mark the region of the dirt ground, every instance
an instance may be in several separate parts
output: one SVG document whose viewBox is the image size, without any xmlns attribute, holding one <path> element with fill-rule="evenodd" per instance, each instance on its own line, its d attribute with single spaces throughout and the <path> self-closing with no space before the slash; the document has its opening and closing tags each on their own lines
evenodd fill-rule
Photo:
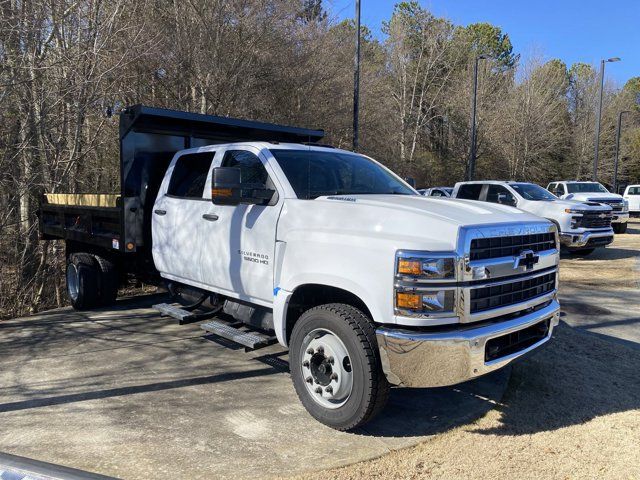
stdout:
<svg viewBox="0 0 640 480">
<path fill-rule="evenodd" d="M 640 349 L 614 342 L 606 336 L 586 332 L 562 322 L 549 346 L 528 360 L 516 364 L 506 394 L 496 408 L 475 422 L 433 437 L 428 441 L 411 448 L 392 452 L 375 460 L 305 476 L 305 479 L 328 479 L 382 478 L 403 479 L 419 478 L 566 479 L 640 479 Z M 617 235 L 613 246 L 585 258 L 563 258 L 561 262 L 561 283 L 568 290 L 607 290 L 618 293 L 622 288 L 637 292 L 639 283 L 640 222 L 634 221 L 626 235 Z"/>
</svg>

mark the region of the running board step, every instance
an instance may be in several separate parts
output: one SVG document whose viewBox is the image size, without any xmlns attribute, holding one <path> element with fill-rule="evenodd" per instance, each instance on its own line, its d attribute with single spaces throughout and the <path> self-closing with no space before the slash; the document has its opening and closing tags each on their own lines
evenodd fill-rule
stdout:
<svg viewBox="0 0 640 480">
<path fill-rule="evenodd" d="M 212 320 L 199 326 L 206 331 L 244 346 L 246 350 L 253 350 L 271 345 L 277 342 L 276 336 L 270 336 L 257 332 L 240 330 L 229 324 L 218 320 Z"/>
<path fill-rule="evenodd" d="M 177 306 L 165 303 L 153 305 L 152 308 L 158 311 L 162 314 L 177 319 L 180 325 L 192 323 L 209 319 L 215 315 L 218 311 L 204 312 L 197 312 L 188 311 Z"/>
</svg>

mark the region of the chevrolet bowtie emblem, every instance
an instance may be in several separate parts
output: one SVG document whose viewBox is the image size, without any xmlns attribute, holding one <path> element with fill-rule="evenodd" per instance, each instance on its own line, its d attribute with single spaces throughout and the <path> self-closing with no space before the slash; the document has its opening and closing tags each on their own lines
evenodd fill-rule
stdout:
<svg viewBox="0 0 640 480">
<path fill-rule="evenodd" d="M 528 271 L 533 269 L 534 265 L 538 263 L 539 259 L 539 255 L 535 254 L 532 250 L 524 250 L 520 252 L 519 256 L 514 258 L 514 270 L 522 266 Z"/>
</svg>

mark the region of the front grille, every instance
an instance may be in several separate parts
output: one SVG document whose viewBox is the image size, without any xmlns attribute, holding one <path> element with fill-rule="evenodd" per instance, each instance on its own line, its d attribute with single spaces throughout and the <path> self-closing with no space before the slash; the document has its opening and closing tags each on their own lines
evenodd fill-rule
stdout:
<svg viewBox="0 0 640 480">
<path fill-rule="evenodd" d="M 601 216 L 601 212 L 594 212 L 592 213 L 586 213 L 581 217 L 576 218 L 575 228 L 609 228 L 611 225 L 612 217 L 610 214 L 606 214 L 602 219 Z"/>
<path fill-rule="evenodd" d="M 485 350 L 485 361 L 487 362 L 501 358 L 522 351 L 546 338 L 549 334 L 550 324 L 550 318 L 521 330 L 491 339 L 486 343 Z"/>
<path fill-rule="evenodd" d="M 479 238 L 471 240 L 470 253 L 470 261 L 513 256 L 519 256 L 523 250 L 531 250 L 534 252 L 539 252 L 552 249 L 556 247 L 555 233 L 549 231 L 548 233 L 532 234 L 527 235 L 485 238 Z"/>
<path fill-rule="evenodd" d="M 509 283 L 505 283 L 498 285 L 474 288 L 470 292 L 470 314 L 517 304 L 538 297 L 553 291 L 556 283 L 556 271 L 532 278 L 519 279 Z"/>
<path fill-rule="evenodd" d="M 621 212 L 623 209 L 623 205 L 624 205 L 622 200 L 604 200 L 592 199 L 594 200 L 589 200 L 591 201 L 602 204 L 611 206 L 614 212 Z"/>
</svg>

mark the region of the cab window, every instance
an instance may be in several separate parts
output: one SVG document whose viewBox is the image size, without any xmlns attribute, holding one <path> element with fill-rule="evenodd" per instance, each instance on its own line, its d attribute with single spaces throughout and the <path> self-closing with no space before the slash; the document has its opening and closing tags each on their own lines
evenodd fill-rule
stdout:
<svg viewBox="0 0 640 480">
<path fill-rule="evenodd" d="M 628 195 L 640 195 L 640 186 L 633 186 L 635 187 L 630 187 L 628 191 Z"/>
<path fill-rule="evenodd" d="M 475 200 L 479 200 L 482 191 L 483 185 L 481 184 L 464 184 L 459 187 L 457 195 L 457 198 L 464 199 Z"/>
<path fill-rule="evenodd" d="M 511 205 L 515 204 L 515 199 L 513 195 L 509 190 L 504 187 L 500 185 L 489 185 L 487 190 L 486 199 L 487 202 L 496 203 L 501 203 Z"/>
<path fill-rule="evenodd" d="M 176 161 L 167 191 L 167 195 L 180 198 L 193 199 L 202 199 L 205 185 L 207 177 L 215 152 L 203 152 L 183 155 Z"/>
<path fill-rule="evenodd" d="M 243 190 L 243 195 L 251 197 L 253 189 L 266 189 L 276 190 L 274 183 L 272 182 L 264 165 L 260 159 L 254 153 L 244 150 L 229 150 L 224 153 L 221 165 L 223 167 L 235 167 L 240 169 L 241 175 L 241 180 L 243 184 L 250 184 L 251 188 L 247 190 Z M 277 200 L 277 195 L 270 200 L 264 200 L 263 205 L 271 204 Z"/>
</svg>

